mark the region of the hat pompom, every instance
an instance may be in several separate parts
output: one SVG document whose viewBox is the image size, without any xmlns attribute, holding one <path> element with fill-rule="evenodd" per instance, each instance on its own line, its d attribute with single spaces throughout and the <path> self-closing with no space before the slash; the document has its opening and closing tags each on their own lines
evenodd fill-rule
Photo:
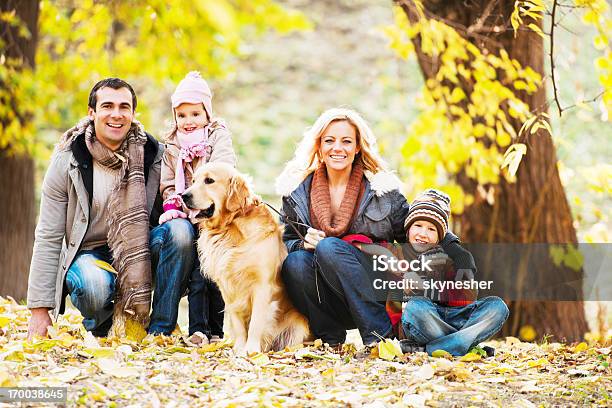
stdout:
<svg viewBox="0 0 612 408">
<path fill-rule="evenodd" d="M 194 79 L 203 79 L 199 71 L 190 71 L 186 76 L 185 78 Z"/>
</svg>

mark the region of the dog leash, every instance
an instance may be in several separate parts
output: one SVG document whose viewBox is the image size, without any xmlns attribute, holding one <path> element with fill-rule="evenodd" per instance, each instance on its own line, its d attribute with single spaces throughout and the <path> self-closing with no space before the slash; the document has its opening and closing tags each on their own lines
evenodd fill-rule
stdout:
<svg viewBox="0 0 612 408">
<path fill-rule="evenodd" d="M 292 228 L 300 238 L 304 241 L 305 241 L 305 237 L 301 234 L 296 226 L 297 225 L 303 226 L 307 228 L 311 228 L 310 227 L 309 225 L 292 220 L 287 216 L 283 214 L 274 207 L 268 203 L 262 200 L 265 205 L 266 205 L 276 213 L 280 216 L 281 220 L 291 226 Z"/>
</svg>

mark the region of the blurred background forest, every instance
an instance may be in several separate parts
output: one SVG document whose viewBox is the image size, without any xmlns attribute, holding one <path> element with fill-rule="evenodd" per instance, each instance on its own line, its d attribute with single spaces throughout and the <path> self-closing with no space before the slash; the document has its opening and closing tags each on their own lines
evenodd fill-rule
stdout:
<svg viewBox="0 0 612 408">
<path fill-rule="evenodd" d="M 273 183 L 309 125 L 328 107 L 349 106 L 361 112 L 375 130 L 382 153 L 405 183 L 404 192 L 409 201 L 424 187 L 439 187 L 453 198 L 453 227 L 465 242 L 610 242 L 612 91 L 611 11 L 605 0 L 527 1 L 486 0 L 461 2 L 390 0 L 186 1 L 135 0 L 131 1 L 7 0 L 0 7 L 0 176 L 4 187 L 0 192 L 5 209 L 0 228 L 0 294 L 24 298 L 41 181 L 53 148 L 61 133 L 86 114 L 87 96 L 93 83 L 106 76 L 119 76 L 133 84 L 139 98 L 137 117 L 155 137 L 162 139 L 171 117 L 169 98 L 179 80 L 190 70 L 200 70 L 214 91 L 213 110 L 228 122 L 239 158 L 238 169 L 252 176 L 257 193 L 278 204 Z M 574 341 L 588 331 L 582 303 L 552 302 L 515 304 L 504 334 L 516 334 L 521 328 L 532 327 L 537 335 L 554 334 Z M 590 304 L 599 311 L 599 329 L 610 323 L 610 315 Z M 553 48 L 554 87 L 551 72 L 551 44 Z"/>
</svg>

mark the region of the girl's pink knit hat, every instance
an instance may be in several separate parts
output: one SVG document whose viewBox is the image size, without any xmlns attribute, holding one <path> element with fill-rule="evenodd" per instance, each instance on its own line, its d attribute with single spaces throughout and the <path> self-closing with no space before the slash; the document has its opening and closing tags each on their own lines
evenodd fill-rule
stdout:
<svg viewBox="0 0 612 408">
<path fill-rule="evenodd" d="M 205 109 L 208 115 L 209 119 L 212 118 L 212 93 L 209 87 L 198 71 L 191 71 L 186 76 L 178 85 L 175 91 L 171 97 L 172 107 L 174 109 L 183 103 L 203 103 Z"/>
</svg>

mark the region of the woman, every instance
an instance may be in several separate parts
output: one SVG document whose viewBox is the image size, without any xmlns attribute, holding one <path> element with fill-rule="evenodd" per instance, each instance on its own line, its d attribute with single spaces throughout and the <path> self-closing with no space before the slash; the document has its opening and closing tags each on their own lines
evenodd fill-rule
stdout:
<svg viewBox="0 0 612 408">
<path fill-rule="evenodd" d="M 315 336 L 330 344 L 344 343 L 347 329 L 358 328 L 365 345 L 375 344 L 378 338 L 392 335 L 392 325 L 385 309 L 384 299 L 376 296 L 372 283 L 374 273 L 372 260 L 351 244 L 349 235 L 360 234 L 374 241 L 405 242 L 403 223 L 409 209 L 406 199 L 399 191 L 400 182 L 396 176 L 388 171 L 385 163 L 377 152 L 375 137 L 364 119 L 354 110 L 336 108 L 325 111 L 306 133 L 295 154 L 277 181 L 277 190 L 283 197 L 283 210 L 288 219 L 302 224 L 285 225 L 283 239 L 290 253 L 282 266 L 282 275 L 290 296 L 298 310 L 309 318 L 311 328 Z"/>
</svg>

